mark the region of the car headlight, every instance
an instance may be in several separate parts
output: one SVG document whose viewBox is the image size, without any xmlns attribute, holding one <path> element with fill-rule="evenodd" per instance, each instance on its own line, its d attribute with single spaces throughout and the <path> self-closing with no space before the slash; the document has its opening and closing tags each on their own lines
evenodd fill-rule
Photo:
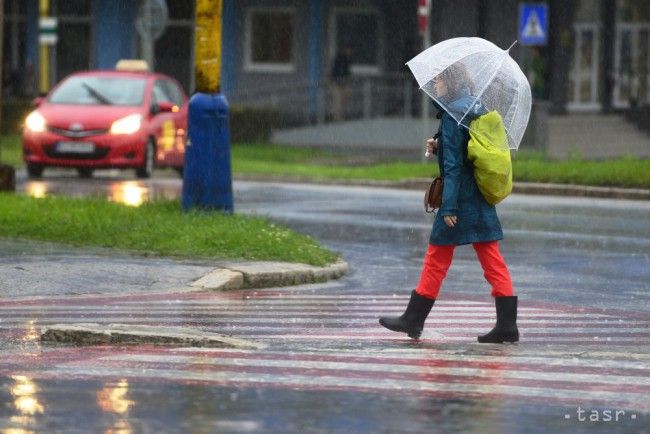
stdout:
<svg viewBox="0 0 650 434">
<path fill-rule="evenodd" d="M 133 114 L 117 120 L 112 123 L 110 130 L 110 134 L 132 134 L 136 132 L 140 129 L 142 122 L 142 115 L 138 114 Z"/>
<path fill-rule="evenodd" d="M 29 114 L 25 120 L 25 124 L 26 128 L 32 132 L 39 133 L 45 131 L 46 127 L 46 120 L 38 111 L 34 111 Z"/>
</svg>

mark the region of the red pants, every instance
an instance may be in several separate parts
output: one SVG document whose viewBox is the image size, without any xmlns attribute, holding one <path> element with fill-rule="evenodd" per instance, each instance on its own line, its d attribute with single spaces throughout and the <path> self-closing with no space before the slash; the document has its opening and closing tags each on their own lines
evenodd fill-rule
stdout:
<svg viewBox="0 0 650 434">
<path fill-rule="evenodd" d="M 484 272 L 484 276 L 492 287 L 491 293 L 493 297 L 502 296 L 512 296 L 514 292 L 511 278 L 506 264 L 500 253 L 497 241 L 472 243 Z M 428 298 L 437 298 L 443 281 L 451 264 L 455 245 L 434 245 L 430 244 L 425 256 L 422 274 L 416 292 L 421 295 Z"/>
</svg>

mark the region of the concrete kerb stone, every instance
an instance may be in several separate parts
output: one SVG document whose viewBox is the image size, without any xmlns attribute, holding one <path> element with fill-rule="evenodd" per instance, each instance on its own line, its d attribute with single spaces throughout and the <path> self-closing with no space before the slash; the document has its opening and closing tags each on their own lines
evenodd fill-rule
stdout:
<svg viewBox="0 0 650 434">
<path fill-rule="evenodd" d="M 219 264 L 220 268 L 214 270 L 190 284 L 191 287 L 207 290 L 227 290 L 287 286 L 322 282 L 340 278 L 348 272 L 350 266 L 342 260 L 325 267 L 318 267 L 306 264 L 277 262 L 229 262 Z"/>
<path fill-rule="evenodd" d="M 243 283 L 241 288 L 245 289 L 298 285 L 312 283 L 323 282 L 332 279 L 337 279 L 346 274 L 349 268 L 348 264 L 343 261 L 339 261 L 326 267 L 318 267 L 305 264 L 277 262 L 231 262 L 220 265 L 234 272 L 240 272 L 243 276 Z"/>
<path fill-rule="evenodd" d="M 233 338 L 215 333 L 180 327 L 167 327 L 125 324 L 116 324 L 104 325 L 93 323 L 79 323 L 75 324 L 60 324 L 44 327 L 41 333 L 41 342 L 70 343 L 78 345 L 133 344 L 177 345 L 197 347 L 208 347 L 258 349 L 264 348 L 263 344 Z M 208 290 L 227 290 L 284 286 L 321 282 L 339 278 L 348 272 L 349 266 L 345 261 L 340 261 L 325 267 L 317 267 L 305 264 L 274 262 L 254 262 L 226 263 L 190 284 L 190 287 Z"/>
<path fill-rule="evenodd" d="M 191 284 L 189 286 L 210 290 L 228 290 L 239 289 L 243 286 L 244 280 L 244 276 L 242 272 L 234 271 L 224 268 L 218 268 L 205 275 Z"/>
<path fill-rule="evenodd" d="M 515 183 L 513 186 L 513 192 L 523 194 L 538 194 L 564 196 L 603 198 L 635 200 L 650 200 L 650 190 L 643 189 L 608 187 L 587 186 L 568 184 L 534 183 Z"/>
<path fill-rule="evenodd" d="M 587 197 L 638 200 L 650 200 L 650 189 L 586 186 L 582 185 L 524 182 L 514 182 L 512 192 L 522 194 L 530 194 Z M 289 182 L 312 183 L 330 185 L 341 185 L 364 186 L 385 188 L 411 189 L 424 191 L 430 183 L 432 178 L 415 178 L 396 181 L 362 180 L 328 179 L 315 180 L 308 177 L 261 175 L 238 175 L 234 178 L 240 180 L 283 182 Z"/>
<path fill-rule="evenodd" d="M 127 324 L 116 324 L 102 325 L 94 323 L 80 323 L 76 324 L 58 324 L 45 327 L 41 333 L 41 341 L 56 343 L 70 343 L 78 345 L 127 344 L 183 345 L 182 346 L 251 349 L 264 349 L 265 345 L 255 342 L 238 339 L 215 333 L 188 328 L 176 327 L 165 327 Z"/>
</svg>

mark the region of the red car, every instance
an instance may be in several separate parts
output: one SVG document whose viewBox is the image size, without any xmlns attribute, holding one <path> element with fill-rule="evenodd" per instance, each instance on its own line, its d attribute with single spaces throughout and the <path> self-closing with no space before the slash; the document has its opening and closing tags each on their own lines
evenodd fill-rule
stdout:
<svg viewBox="0 0 650 434">
<path fill-rule="evenodd" d="M 80 177 L 91 177 L 94 169 L 107 168 L 134 168 L 139 178 L 148 178 L 155 167 L 171 167 L 182 173 L 187 127 L 188 100 L 182 89 L 175 80 L 165 75 L 143 71 L 146 67 L 136 63 L 135 70 L 127 64 L 122 70 L 81 72 L 70 75 L 49 92 L 48 96 L 34 100 L 37 108 L 27 116 L 23 130 L 23 156 L 29 176 L 33 178 L 41 176 L 45 167 L 51 166 L 76 168 Z"/>
</svg>

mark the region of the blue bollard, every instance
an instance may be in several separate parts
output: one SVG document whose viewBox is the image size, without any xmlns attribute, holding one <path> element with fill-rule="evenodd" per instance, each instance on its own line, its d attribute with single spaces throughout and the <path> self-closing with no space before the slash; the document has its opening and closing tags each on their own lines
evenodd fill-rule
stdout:
<svg viewBox="0 0 650 434">
<path fill-rule="evenodd" d="M 192 97 L 189 104 L 188 123 L 189 140 L 185 152 L 182 200 L 183 209 L 187 211 L 192 208 L 211 209 L 222 210 L 228 212 L 234 212 L 232 186 L 229 133 L 228 104 L 226 98 L 221 94 L 196 93 Z"/>
</svg>

